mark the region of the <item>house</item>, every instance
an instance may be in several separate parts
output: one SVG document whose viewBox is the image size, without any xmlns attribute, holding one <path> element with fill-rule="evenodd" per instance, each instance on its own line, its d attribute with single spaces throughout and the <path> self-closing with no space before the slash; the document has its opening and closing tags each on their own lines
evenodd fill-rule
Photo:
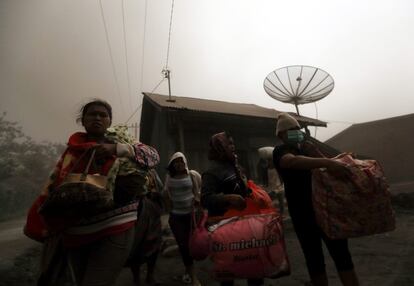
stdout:
<svg viewBox="0 0 414 286">
<path fill-rule="evenodd" d="M 144 93 L 140 125 L 140 141 L 156 148 L 160 152 L 161 162 L 158 171 L 163 178 L 165 174 L 165 168 L 171 155 L 177 151 L 184 152 L 189 162 L 189 167 L 198 170 L 200 173 L 207 169 L 208 161 L 207 155 L 209 139 L 213 134 L 223 131 L 229 132 L 234 139 L 240 164 L 245 170 L 248 176 L 252 178 L 257 178 L 257 172 L 256 167 L 259 160 L 257 149 L 264 146 L 274 146 L 276 142 L 275 134 L 276 118 L 280 111 L 255 105 L 185 97 L 170 97 L 158 94 Z M 291 113 L 299 122 L 303 126 L 322 126 L 326 127 L 326 123 L 318 120 L 301 116 Z"/>
<path fill-rule="evenodd" d="M 328 140 L 325 143 L 339 150 L 355 152 L 377 160 L 383 167 L 388 180 L 392 184 L 407 184 L 411 182 L 414 188 L 414 153 L 413 149 L 414 143 L 414 114 L 405 115 L 353 125 Z"/>
</svg>

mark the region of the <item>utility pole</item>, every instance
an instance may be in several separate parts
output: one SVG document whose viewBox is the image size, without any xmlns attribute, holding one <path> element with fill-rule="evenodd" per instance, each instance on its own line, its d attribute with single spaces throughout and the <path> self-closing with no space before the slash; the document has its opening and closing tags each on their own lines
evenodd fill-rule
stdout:
<svg viewBox="0 0 414 286">
<path fill-rule="evenodd" d="M 166 100 L 169 102 L 175 102 L 175 100 L 171 98 L 171 88 L 170 75 L 171 71 L 167 68 L 166 68 L 162 70 L 162 72 L 164 76 L 164 78 L 166 78 L 168 82 L 169 98 Z"/>
</svg>

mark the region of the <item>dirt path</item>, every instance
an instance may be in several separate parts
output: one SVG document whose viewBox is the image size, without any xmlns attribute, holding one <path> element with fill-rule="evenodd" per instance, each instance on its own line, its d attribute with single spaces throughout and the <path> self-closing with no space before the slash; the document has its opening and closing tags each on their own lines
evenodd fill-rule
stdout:
<svg viewBox="0 0 414 286">
<path fill-rule="evenodd" d="M 354 263 L 363 286 L 414 286 L 414 211 L 397 210 L 397 228 L 394 232 L 366 237 L 353 239 L 349 241 L 351 251 L 353 255 Z M 301 250 L 291 225 L 287 223 L 285 234 L 285 238 L 292 270 L 291 276 L 281 278 L 276 280 L 267 279 L 265 285 L 285 286 L 304 285 L 308 278 L 304 260 Z M 165 285 L 177 286 L 184 284 L 173 281 L 172 277 L 183 272 L 184 268 L 180 260 L 176 257 L 169 258 L 161 257 L 158 264 L 158 280 Z M 208 271 L 211 265 L 209 261 L 204 261 L 196 264 L 199 270 L 199 277 L 203 285 L 219 285 L 209 277 Z M 325 249 L 325 254 L 328 274 L 329 274 L 330 285 L 335 286 L 341 285 L 339 280 L 336 276 L 336 272 L 334 266 Z M 131 274 L 126 268 L 118 280 L 117 286 L 133 286 Z M 237 286 L 246 285 L 245 282 L 239 281 L 235 284 Z"/>
<path fill-rule="evenodd" d="M 350 240 L 350 246 L 356 268 L 363 286 L 409 286 L 414 285 L 414 210 L 405 210 L 399 209 L 397 213 L 397 228 L 394 232 Z M 40 252 L 40 245 L 24 237 L 20 230 L 24 221 L 16 220 L 5 223 L 0 223 L 0 285 L 15 286 L 35 285 L 35 275 Z M 265 285 L 286 286 L 302 285 L 308 280 L 303 257 L 294 233 L 289 223 L 287 223 L 285 235 L 292 271 L 290 276 L 274 280 L 267 280 Z M 172 286 L 185 285 L 172 280 L 172 276 L 183 273 L 184 268 L 178 256 L 171 257 L 160 257 L 157 269 L 157 278 L 163 285 Z M 208 260 L 196 264 L 199 271 L 199 277 L 203 285 L 219 285 L 210 279 L 208 272 L 211 265 Z M 124 269 L 117 282 L 116 286 L 133 286 L 131 274 L 128 269 Z M 336 277 L 334 267 L 331 261 L 328 257 L 326 262 L 331 286 L 340 286 L 339 281 Z M 246 285 L 241 281 L 237 281 L 236 286 Z"/>
<path fill-rule="evenodd" d="M 23 233 L 23 226 L 25 222 L 25 219 L 16 219 L 0 223 L 0 254 L 1 252 L 0 261 L 0 269 L 6 269 L 13 266 L 14 261 L 18 255 L 22 254 L 26 250 L 39 244 L 27 238 Z"/>
</svg>

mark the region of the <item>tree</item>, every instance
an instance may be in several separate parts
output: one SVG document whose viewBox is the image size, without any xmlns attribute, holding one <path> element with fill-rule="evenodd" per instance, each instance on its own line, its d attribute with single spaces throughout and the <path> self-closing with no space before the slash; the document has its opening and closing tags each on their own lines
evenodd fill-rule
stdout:
<svg viewBox="0 0 414 286">
<path fill-rule="evenodd" d="M 1 206 L 0 211 L 0 219 L 4 219 L 14 215 L 20 214 L 26 211 L 34 199 L 38 194 L 59 156 L 63 152 L 64 146 L 61 144 L 47 142 L 37 143 L 24 134 L 18 123 L 6 120 L 6 112 L 0 116 L 0 202 Z"/>
</svg>

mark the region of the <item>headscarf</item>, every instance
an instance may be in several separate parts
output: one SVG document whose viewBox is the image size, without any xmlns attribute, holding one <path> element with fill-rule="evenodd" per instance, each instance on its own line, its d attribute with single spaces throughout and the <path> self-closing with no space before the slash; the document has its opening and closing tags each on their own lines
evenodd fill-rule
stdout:
<svg viewBox="0 0 414 286">
<path fill-rule="evenodd" d="M 230 143 L 229 136 L 225 133 L 227 132 L 222 132 L 215 134 L 210 138 L 208 156 L 209 160 L 221 161 L 225 161 L 230 162 L 232 163 L 236 161 L 236 157 L 237 157 L 230 149 L 231 141 Z"/>
<path fill-rule="evenodd" d="M 237 176 L 245 183 L 245 177 L 242 173 L 239 165 L 238 164 L 237 155 L 229 148 L 232 143 L 230 140 L 230 136 L 225 132 L 221 132 L 213 135 L 210 139 L 208 156 L 209 160 L 217 161 L 226 162 L 230 163 L 234 168 Z"/>
</svg>

